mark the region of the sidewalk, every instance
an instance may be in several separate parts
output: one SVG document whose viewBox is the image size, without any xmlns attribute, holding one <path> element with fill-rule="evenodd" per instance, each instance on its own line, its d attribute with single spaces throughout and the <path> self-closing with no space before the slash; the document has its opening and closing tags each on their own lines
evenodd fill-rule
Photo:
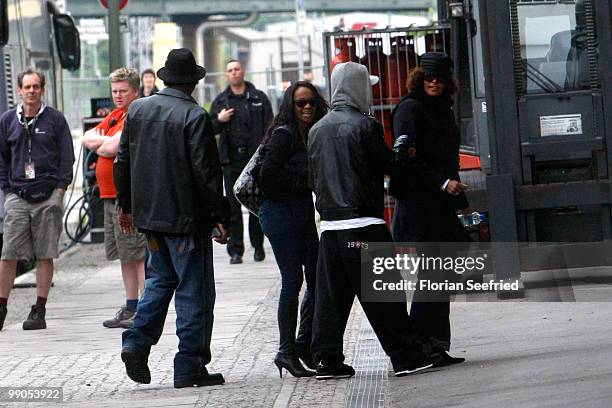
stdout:
<svg viewBox="0 0 612 408">
<path fill-rule="evenodd" d="M 221 407 L 328 406 L 343 407 L 348 381 L 341 381 L 323 384 L 312 379 L 278 378 L 278 371 L 272 362 L 277 349 L 278 337 L 276 310 L 280 279 L 270 248 L 266 248 L 268 257 L 261 263 L 252 262 L 252 251 L 247 251 L 244 264 L 230 266 L 224 247 L 215 244 L 215 259 L 217 296 L 210 371 L 223 373 L 227 383 L 222 386 L 175 390 L 173 386 L 172 365 L 177 343 L 175 333 L 175 313 L 172 305 L 160 343 L 153 348 L 149 360 L 153 381 L 148 385 L 137 385 L 127 377 L 119 355 L 121 347 L 121 329 L 106 329 L 100 323 L 113 315 L 123 299 L 119 262 L 113 262 L 102 268 L 83 268 L 79 271 L 58 270 L 47 309 L 48 330 L 24 332 L 20 324 L 30 308 L 16 311 L 12 297 L 9 306 L 11 321 L 0 333 L 0 386 L 63 387 L 63 406 L 85 407 L 117 406 L 142 407 L 208 406 Z M 361 315 L 353 313 L 348 328 L 348 351 L 351 356 Z M 66 275 L 78 275 L 81 282 L 66 282 Z M 100 265 L 105 263 L 100 252 Z"/>
<path fill-rule="evenodd" d="M 347 362 L 355 365 L 358 374 L 350 380 L 318 381 L 312 378 L 297 379 L 290 376 L 279 379 L 277 368 L 272 364 L 278 341 L 276 310 L 280 280 L 270 247 L 264 263 L 252 262 L 252 251 L 246 251 L 244 265 L 230 265 L 224 247 L 215 244 L 217 296 L 210 371 L 223 373 L 227 383 L 221 386 L 174 390 L 172 375 L 172 364 L 177 342 L 172 307 L 160 343 L 152 349 L 149 364 L 152 374 L 152 384 L 138 386 L 127 377 L 119 355 L 121 329 L 106 329 L 100 323 L 113 315 L 124 299 L 118 262 L 105 263 L 100 245 L 73 249 L 60 261 L 47 310 L 48 330 L 27 332 L 21 329 L 21 323 L 29 311 L 29 304 L 34 298 L 33 289 L 14 290 L 9 306 L 9 318 L 0 336 L 0 386 L 18 386 L 63 387 L 63 406 L 74 407 L 200 407 L 340 407 L 349 406 L 390 407 L 547 407 L 570 406 L 609 407 L 612 399 L 612 308 L 610 303 L 539 303 L 521 302 L 453 304 L 453 354 L 468 358 L 464 364 L 397 379 L 389 372 L 388 362 L 359 307 L 353 309 L 345 337 Z M 47 403 L 33 404 L 0 402 L 0 406 L 51 406 Z"/>
</svg>

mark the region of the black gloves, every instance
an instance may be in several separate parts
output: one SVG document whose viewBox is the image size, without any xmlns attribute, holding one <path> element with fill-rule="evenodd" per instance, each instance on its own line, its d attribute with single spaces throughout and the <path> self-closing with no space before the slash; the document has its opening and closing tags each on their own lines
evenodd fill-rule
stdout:
<svg viewBox="0 0 612 408">
<path fill-rule="evenodd" d="M 402 135 L 395 140 L 393 147 L 393 151 L 400 154 L 400 155 L 404 155 L 411 158 L 415 156 L 416 152 L 416 136 Z"/>
</svg>

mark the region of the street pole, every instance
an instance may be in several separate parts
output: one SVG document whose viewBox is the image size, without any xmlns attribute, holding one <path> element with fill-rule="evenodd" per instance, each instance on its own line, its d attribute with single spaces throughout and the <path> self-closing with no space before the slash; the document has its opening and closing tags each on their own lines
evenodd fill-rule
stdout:
<svg viewBox="0 0 612 408">
<path fill-rule="evenodd" d="M 119 0 L 108 0 L 108 19 L 109 41 L 110 73 L 121 66 L 121 47 L 119 23 Z"/>
<path fill-rule="evenodd" d="M 2 94 L 0 94 L 0 112 L 4 112 L 9 109 L 8 108 L 8 104 L 6 92 L 2 92 Z M 6 81 L 4 69 L 0 69 L 0 83 L 7 83 L 4 81 Z M 0 57 L 3 62 L 4 58 L 3 47 L 0 47 Z"/>
<path fill-rule="evenodd" d="M 445 0 L 437 0 L 437 15 L 438 21 L 445 21 L 448 19 L 447 10 L 447 1 Z"/>
<path fill-rule="evenodd" d="M 304 76 L 304 61 L 303 57 L 302 36 L 302 25 L 304 24 L 305 16 L 305 11 L 304 4 L 305 0 L 296 0 L 295 4 L 296 22 L 297 45 L 298 57 L 298 80 L 302 80 Z"/>
</svg>

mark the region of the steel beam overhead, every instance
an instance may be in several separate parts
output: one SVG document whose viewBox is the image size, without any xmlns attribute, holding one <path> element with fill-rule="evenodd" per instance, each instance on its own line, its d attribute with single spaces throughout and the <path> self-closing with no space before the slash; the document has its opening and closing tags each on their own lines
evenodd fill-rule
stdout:
<svg viewBox="0 0 612 408">
<path fill-rule="evenodd" d="M 130 0 L 127 6 L 122 10 L 123 14 L 134 16 L 171 15 L 216 14 L 244 13 L 257 12 L 261 13 L 268 12 L 295 12 L 295 0 L 144 0 Z M 435 0 L 308 0 L 306 4 L 307 11 L 330 12 L 369 11 L 426 11 L 434 6 Z M 87 17 L 102 16 L 107 13 L 98 3 L 90 0 L 71 0 L 67 3 L 68 11 L 75 17 Z"/>
</svg>

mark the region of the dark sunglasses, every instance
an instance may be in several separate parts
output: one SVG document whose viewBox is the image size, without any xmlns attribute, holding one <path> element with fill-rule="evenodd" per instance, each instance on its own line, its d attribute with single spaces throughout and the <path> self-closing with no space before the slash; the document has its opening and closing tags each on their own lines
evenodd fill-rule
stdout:
<svg viewBox="0 0 612 408">
<path fill-rule="evenodd" d="M 424 74 L 423 78 L 425 81 L 432 82 L 436 81 L 437 82 L 441 84 L 447 84 L 449 80 L 447 77 L 440 76 L 436 75 L 428 74 Z"/>
<path fill-rule="evenodd" d="M 295 99 L 294 104 L 300 108 L 304 108 L 307 104 L 311 106 L 312 107 L 317 107 L 318 105 L 318 101 L 315 99 L 308 99 L 306 100 L 296 100 Z"/>
</svg>

